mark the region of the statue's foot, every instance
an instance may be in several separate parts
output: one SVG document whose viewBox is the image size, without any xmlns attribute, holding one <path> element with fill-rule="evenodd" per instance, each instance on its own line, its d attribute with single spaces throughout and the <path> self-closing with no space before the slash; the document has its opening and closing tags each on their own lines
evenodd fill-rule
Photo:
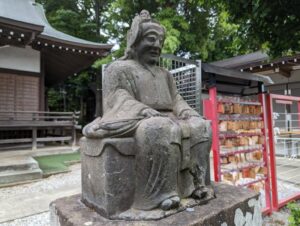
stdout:
<svg viewBox="0 0 300 226">
<path fill-rule="evenodd" d="M 168 210 L 173 209 L 178 207 L 180 203 L 180 198 L 178 196 L 174 196 L 165 200 L 160 204 L 160 208 L 165 211 Z"/>
<path fill-rule="evenodd" d="M 215 192 L 212 186 L 208 186 L 207 189 L 208 189 L 207 196 L 207 197 L 211 198 L 215 198 L 216 196 L 215 197 Z"/>
<path fill-rule="evenodd" d="M 201 199 L 207 196 L 207 195 L 209 191 L 209 189 L 205 187 L 200 187 L 202 188 L 198 188 L 192 193 L 191 197 L 192 195 L 192 198 L 197 199 Z"/>
</svg>

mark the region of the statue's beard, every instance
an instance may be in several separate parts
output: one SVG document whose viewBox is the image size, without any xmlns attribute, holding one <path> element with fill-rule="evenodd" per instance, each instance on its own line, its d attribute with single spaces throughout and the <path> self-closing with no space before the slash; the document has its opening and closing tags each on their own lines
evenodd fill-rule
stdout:
<svg viewBox="0 0 300 226">
<path fill-rule="evenodd" d="M 137 60 L 143 64 L 152 65 L 156 65 L 159 61 L 161 50 L 160 48 L 152 47 L 148 48 L 146 48 L 138 53 L 140 53 L 141 54 L 137 54 L 136 60 Z"/>
<path fill-rule="evenodd" d="M 154 57 L 148 60 L 146 63 L 150 65 L 156 65 L 159 61 L 159 55 L 158 57 Z"/>
</svg>

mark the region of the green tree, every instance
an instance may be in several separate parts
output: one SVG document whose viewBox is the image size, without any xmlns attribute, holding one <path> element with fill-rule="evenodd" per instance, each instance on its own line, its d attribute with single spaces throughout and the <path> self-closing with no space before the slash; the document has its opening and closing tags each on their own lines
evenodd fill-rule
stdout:
<svg viewBox="0 0 300 226">
<path fill-rule="evenodd" d="M 106 18 L 105 13 L 110 4 L 111 0 L 63 0 L 59 1 L 55 0 L 36 0 L 43 5 L 48 20 L 51 25 L 58 30 L 73 36 L 92 41 L 107 43 L 108 37 L 105 33 L 103 24 Z M 86 99 L 91 92 L 89 90 L 89 84 L 92 80 L 91 76 L 87 70 L 75 76 L 70 77 L 61 84 L 58 84 L 54 87 L 48 87 L 47 98 L 48 96 L 48 103 L 50 110 L 61 111 L 65 109 L 68 111 L 81 110 L 82 100 Z M 65 98 L 66 106 L 64 106 L 64 92 L 66 92 Z"/>
<path fill-rule="evenodd" d="M 42 4 L 46 12 L 47 18 L 49 22 L 52 26 L 58 30 L 77 37 L 92 41 L 101 42 L 107 42 L 109 36 L 105 35 L 102 35 L 104 29 L 103 25 L 105 18 L 105 13 L 110 5 L 111 0 L 64 0 L 60 1 L 54 0 L 39 0 L 38 2 Z"/>
<path fill-rule="evenodd" d="M 166 28 L 167 33 L 163 52 L 205 61 L 214 61 L 262 49 L 270 48 L 273 53 L 279 55 L 282 51 L 297 50 L 299 42 L 299 26 L 295 1 L 289 1 L 286 5 L 295 7 L 288 14 L 286 6 L 280 14 L 280 19 L 276 14 L 280 9 L 279 0 L 273 2 L 258 0 L 254 1 L 246 0 L 172 0 L 136 0 L 132 1 L 122 0 L 39 0 L 45 7 L 49 22 L 57 29 L 66 33 L 89 40 L 106 43 L 109 39 L 119 44 L 120 48 L 107 57 L 95 62 L 93 67 L 100 71 L 101 66 L 123 55 L 126 44 L 126 34 L 130 26 L 133 17 L 143 9 L 147 9 L 152 15 L 157 20 Z M 81 80 L 74 82 L 71 77 L 67 82 L 77 86 L 84 86 Z M 297 24 L 293 24 L 296 32 L 292 34 L 288 28 L 292 22 Z M 283 33 L 278 32 L 282 29 L 279 25 L 283 20 L 286 26 Z M 274 16 L 276 24 L 272 24 L 272 16 Z M 85 95 L 84 89 L 79 89 L 81 93 Z M 282 16 L 286 12 L 287 17 Z"/>
<path fill-rule="evenodd" d="M 230 57 L 248 53 L 261 49 L 262 45 L 258 41 L 253 39 L 249 40 L 246 34 L 240 31 L 241 25 L 233 22 L 230 19 L 230 15 L 228 11 L 223 4 L 211 1 L 213 14 L 210 18 L 211 23 L 210 26 L 210 33 L 208 41 L 209 45 L 207 61 L 211 62 L 217 60 L 225 59 Z"/>
<path fill-rule="evenodd" d="M 222 0 L 168 0 L 169 1 L 161 0 L 151 1 L 139 0 L 131 1 L 119 0 L 115 0 L 110 6 L 107 14 L 108 18 L 105 26 L 109 33 L 120 45 L 120 50 L 114 54 L 116 58 L 123 54 L 125 47 L 126 32 L 129 28 L 131 21 L 135 14 L 139 12 L 143 9 L 147 9 L 155 19 L 159 21 L 166 28 L 167 32 L 163 53 L 173 53 L 180 56 L 186 56 L 196 59 L 201 59 L 204 61 L 212 61 L 234 56 L 239 54 L 243 54 L 258 49 L 257 45 L 252 44 L 255 42 L 249 42 L 240 31 L 240 26 L 230 20 L 230 16 Z"/>
<path fill-rule="evenodd" d="M 283 1 L 281 0 L 218 0 L 215 2 L 222 2 L 228 11 L 232 22 L 239 24 L 239 32 L 248 38 L 245 41 L 252 43 L 253 45 L 258 44 L 257 48 L 265 46 L 274 57 L 289 53 L 294 53 L 300 50 L 299 39 L 300 41 L 300 1 L 296 0 Z"/>
<path fill-rule="evenodd" d="M 166 27 L 167 33 L 163 52 L 174 53 L 181 55 L 188 54 L 193 57 L 207 58 L 207 41 L 209 34 L 209 23 L 208 16 L 210 15 L 208 5 L 203 1 L 196 1 L 174 0 L 164 1 L 160 0 L 152 1 L 138 0 L 134 1 L 116 0 L 111 5 L 108 12 L 107 29 L 111 35 L 120 44 L 122 51 L 125 47 L 125 41 L 126 33 L 131 23 L 132 18 L 143 9 L 147 9 L 153 16 L 157 20 Z"/>
</svg>

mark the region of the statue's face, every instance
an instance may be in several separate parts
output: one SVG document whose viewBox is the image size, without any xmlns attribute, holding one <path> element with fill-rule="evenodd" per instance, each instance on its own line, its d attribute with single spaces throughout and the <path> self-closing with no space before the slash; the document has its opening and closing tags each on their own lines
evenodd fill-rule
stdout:
<svg viewBox="0 0 300 226">
<path fill-rule="evenodd" d="M 149 22 L 147 23 L 142 24 L 142 31 L 143 31 L 141 40 L 136 44 L 134 48 L 136 53 L 137 60 L 143 64 L 154 65 L 159 61 L 159 59 L 164 40 L 164 31 L 162 27 L 157 24 Z"/>
</svg>

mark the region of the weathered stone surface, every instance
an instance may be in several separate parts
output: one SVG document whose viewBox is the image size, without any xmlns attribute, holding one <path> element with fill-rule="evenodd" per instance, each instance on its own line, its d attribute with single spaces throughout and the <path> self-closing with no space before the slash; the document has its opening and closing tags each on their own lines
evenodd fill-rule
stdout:
<svg viewBox="0 0 300 226">
<path fill-rule="evenodd" d="M 111 219 L 145 220 L 154 219 L 159 219 L 183 210 L 188 207 L 208 201 L 214 197 L 214 192 L 210 184 L 209 155 L 211 144 L 211 129 L 210 122 L 202 118 L 180 95 L 176 87 L 176 82 L 170 73 L 157 65 L 165 37 L 165 29 L 157 22 L 151 18 L 150 13 L 144 10 L 134 18 L 127 37 L 127 49 L 123 58 L 112 63 L 107 67 L 103 76 L 103 115 L 84 127 L 83 132 L 85 136 L 81 142 L 82 164 L 82 202 L 105 217 Z"/>
<path fill-rule="evenodd" d="M 133 147 L 134 142 L 133 138 L 119 139 L 118 138 L 112 139 L 94 139 L 82 138 L 80 142 L 81 148 L 82 172 L 82 199 L 85 204 L 92 208 L 96 208 L 98 212 L 107 217 L 126 210 L 129 209 L 133 201 L 135 185 L 134 176 L 135 172 L 134 167 L 134 155 L 135 151 Z"/>
<path fill-rule="evenodd" d="M 186 225 L 191 226 L 241 226 L 247 221 L 247 226 L 262 226 L 262 219 L 259 199 L 259 194 L 247 189 L 235 187 L 221 183 L 215 185 L 216 198 L 212 200 L 207 204 L 194 207 L 162 219 L 154 221 L 133 221 L 111 220 L 105 218 L 98 214 L 98 213 L 82 204 L 80 200 L 80 195 L 72 196 L 56 200 L 56 201 L 51 204 L 51 226 L 83 226 L 85 225 L 100 226 L 104 225 L 109 226 L 152 226 L 163 225 L 182 226 Z M 148 210 L 147 214 L 152 214 Z"/>
</svg>

